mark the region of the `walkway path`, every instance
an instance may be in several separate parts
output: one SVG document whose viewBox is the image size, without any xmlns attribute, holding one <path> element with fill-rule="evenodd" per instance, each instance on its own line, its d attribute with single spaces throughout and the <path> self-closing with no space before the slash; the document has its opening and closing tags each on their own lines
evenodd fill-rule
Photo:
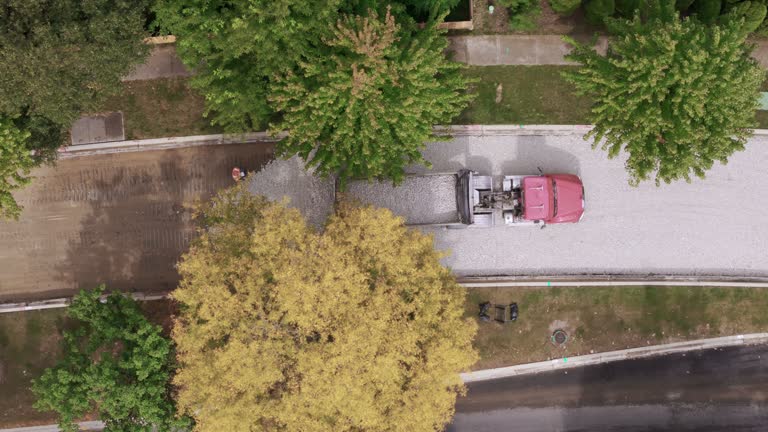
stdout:
<svg viewBox="0 0 768 432">
<path fill-rule="evenodd" d="M 483 66 L 498 65 L 563 65 L 576 64 L 566 60 L 565 55 L 569 54 L 570 48 L 559 35 L 499 35 L 477 36 L 456 36 L 450 38 L 450 49 L 454 54 L 455 60 L 473 65 Z M 768 68 L 768 40 L 755 41 L 756 45 L 753 55 L 760 63 L 764 67 Z M 604 53 L 607 46 L 607 38 L 602 37 L 597 40 L 597 48 L 599 52 Z"/>
<path fill-rule="evenodd" d="M 566 65 L 575 64 L 564 59 L 570 49 L 559 35 L 470 35 L 450 37 L 449 50 L 453 52 L 455 60 L 472 65 L 484 66 L 497 65 Z M 126 80 L 142 80 L 191 75 L 178 57 L 173 44 L 161 44 L 155 46 L 147 62 L 123 79 Z M 768 40 L 757 41 L 753 55 L 764 67 L 768 68 Z M 600 38 L 597 43 L 598 51 L 604 53 L 607 46 L 606 38 Z"/>
</svg>

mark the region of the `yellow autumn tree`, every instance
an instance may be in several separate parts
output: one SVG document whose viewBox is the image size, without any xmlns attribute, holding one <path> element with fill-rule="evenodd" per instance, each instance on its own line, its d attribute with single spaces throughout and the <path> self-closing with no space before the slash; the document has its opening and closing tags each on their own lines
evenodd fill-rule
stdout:
<svg viewBox="0 0 768 432">
<path fill-rule="evenodd" d="M 440 254 L 434 250 L 431 237 L 405 227 L 402 220 L 387 210 L 342 205 L 320 234 L 308 226 L 296 210 L 249 195 L 243 188 L 234 188 L 221 193 L 202 211 L 203 231 L 179 265 L 182 281 L 172 296 L 184 305 L 173 329 L 180 365 L 176 378 L 179 408 L 195 418 L 197 431 L 440 431 L 452 416 L 456 396 L 464 389 L 458 373 L 468 368 L 477 358 L 471 342 L 477 328 L 472 320 L 462 317 L 465 293 L 448 270 L 439 263 Z"/>
</svg>

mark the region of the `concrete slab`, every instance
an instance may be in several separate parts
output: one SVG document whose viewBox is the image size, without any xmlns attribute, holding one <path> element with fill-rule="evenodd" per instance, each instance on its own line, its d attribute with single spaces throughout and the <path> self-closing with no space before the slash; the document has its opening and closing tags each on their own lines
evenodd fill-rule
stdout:
<svg viewBox="0 0 768 432">
<path fill-rule="evenodd" d="M 451 58 L 455 61 L 463 63 L 468 63 L 468 52 L 467 47 L 466 38 L 458 37 L 448 38 L 449 45 L 446 50 L 449 56 L 452 54 Z"/>
<path fill-rule="evenodd" d="M 122 141 L 125 139 L 122 112 L 113 112 L 111 113 L 101 114 L 83 117 L 76 121 L 71 128 L 71 145 L 79 145 L 116 141 Z"/>
<path fill-rule="evenodd" d="M 478 36 L 474 37 L 468 37 L 466 40 L 467 60 L 468 64 L 477 65 L 494 65 L 499 64 L 497 49 L 498 44 L 496 40 L 497 36 Z"/>
<path fill-rule="evenodd" d="M 498 45 L 496 49 L 499 54 L 497 58 L 497 64 L 505 64 L 528 65 L 537 64 L 537 55 L 535 45 L 538 43 L 536 37 L 525 35 L 525 37 L 513 38 L 504 38 L 500 36 L 496 40 Z"/>
</svg>

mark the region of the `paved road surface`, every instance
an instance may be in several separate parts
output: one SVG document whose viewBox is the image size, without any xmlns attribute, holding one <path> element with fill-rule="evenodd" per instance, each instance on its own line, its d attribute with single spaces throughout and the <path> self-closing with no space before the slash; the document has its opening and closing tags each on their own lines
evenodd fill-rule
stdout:
<svg viewBox="0 0 768 432">
<path fill-rule="evenodd" d="M 234 164 L 256 169 L 272 157 L 273 144 L 242 144 L 117 154 L 60 160 L 55 168 L 46 167 L 35 171 L 36 180 L 16 196 L 25 209 L 19 222 L 0 222 L 0 300 L 47 298 L 71 294 L 81 287 L 90 288 L 102 282 L 111 287 L 126 290 L 156 291 L 172 289 L 178 280 L 174 265 L 194 234 L 188 206 L 198 198 L 209 198 L 214 191 L 233 184 L 228 172 Z"/>
<path fill-rule="evenodd" d="M 768 137 L 754 137 L 747 145 L 747 150 L 734 155 L 727 166 L 716 165 L 704 180 L 695 180 L 690 184 L 683 182 L 657 187 L 651 182 L 635 188 L 629 186 L 622 159 L 608 160 L 604 152 L 596 151 L 578 135 L 546 136 L 460 137 L 451 142 L 429 144 L 425 153 L 435 172 L 457 170 L 463 167 L 496 175 L 504 173 L 531 174 L 540 167 L 546 172 L 561 172 L 579 174 L 585 183 L 587 207 L 583 222 L 576 224 L 551 225 L 542 230 L 529 227 L 499 227 L 487 229 L 433 230 L 437 247 L 451 250 L 453 254 L 444 261 L 460 275 L 504 275 L 609 273 L 618 274 L 698 274 L 748 276 L 768 276 L 768 185 Z M 435 206 L 439 203 L 429 202 L 429 190 L 422 190 L 416 194 L 427 197 L 413 206 Z"/>
<path fill-rule="evenodd" d="M 468 431 L 477 432 L 507 430 L 518 432 L 634 431 L 768 431 L 768 345 L 710 350 L 648 359 L 627 361 L 529 376 L 471 383 L 467 396 L 459 400 L 456 407 L 457 413 L 448 432 Z"/>
</svg>

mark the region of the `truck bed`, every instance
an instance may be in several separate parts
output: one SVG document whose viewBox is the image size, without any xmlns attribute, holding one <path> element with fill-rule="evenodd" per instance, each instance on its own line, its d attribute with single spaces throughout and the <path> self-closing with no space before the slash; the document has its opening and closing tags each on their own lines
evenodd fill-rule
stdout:
<svg viewBox="0 0 768 432">
<path fill-rule="evenodd" d="M 345 195 L 364 204 L 369 204 L 390 209 L 394 214 L 404 217 L 407 225 L 448 225 L 461 223 L 457 206 L 456 173 L 436 174 L 414 175 L 407 176 L 399 186 L 393 187 L 391 182 L 365 181 L 356 181 L 348 183 Z"/>
</svg>

